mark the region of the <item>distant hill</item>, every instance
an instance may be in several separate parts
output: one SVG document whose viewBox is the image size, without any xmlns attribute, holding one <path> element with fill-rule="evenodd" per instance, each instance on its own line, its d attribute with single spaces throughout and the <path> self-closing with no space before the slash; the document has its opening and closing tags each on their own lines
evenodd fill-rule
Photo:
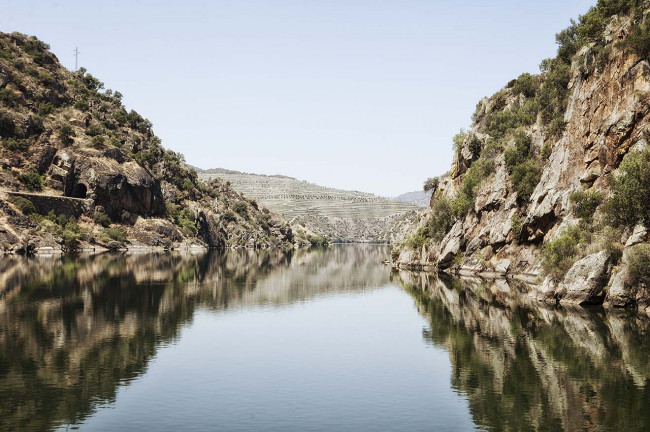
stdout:
<svg viewBox="0 0 650 432">
<path fill-rule="evenodd" d="M 208 170 L 197 169 L 200 178 L 208 180 L 216 177 L 228 182 L 233 189 L 283 215 L 292 225 L 301 224 L 308 229 L 329 237 L 334 240 L 360 242 L 387 241 L 391 238 L 390 229 L 394 224 L 411 214 L 417 207 L 411 204 L 387 199 L 368 193 L 329 188 L 281 175 L 260 175 L 217 168 Z"/>
<path fill-rule="evenodd" d="M 432 191 L 424 192 L 426 191 L 415 191 L 402 194 L 396 197 L 392 198 L 392 200 L 400 202 L 414 205 L 420 207 L 429 207 Z"/>
</svg>

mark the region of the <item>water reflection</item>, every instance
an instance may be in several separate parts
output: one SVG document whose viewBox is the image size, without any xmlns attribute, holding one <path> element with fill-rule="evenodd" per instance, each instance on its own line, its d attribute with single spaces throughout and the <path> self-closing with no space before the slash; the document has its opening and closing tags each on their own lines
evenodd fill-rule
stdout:
<svg viewBox="0 0 650 432">
<path fill-rule="evenodd" d="M 486 282 L 481 280 L 436 278 L 420 273 L 399 272 L 394 278 L 415 298 L 419 311 L 431 324 L 423 333 L 425 340 L 448 351 L 452 367 L 451 386 L 468 398 L 473 422 L 490 430 L 583 430 L 650 431 L 650 320 L 648 316 L 630 312 L 599 309 L 548 309 L 526 299 L 527 287 L 519 284 L 509 285 L 506 281 Z"/>
<path fill-rule="evenodd" d="M 0 430 L 48 430 L 60 424 L 77 424 L 96 410 L 99 405 L 114 402 L 118 386 L 141 375 L 160 346 L 174 341 L 183 325 L 191 321 L 196 308 L 223 309 L 237 307 L 274 307 L 334 292 L 353 292 L 388 284 L 390 271 L 379 263 L 386 257 L 386 248 L 364 246 L 360 247 L 335 247 L 320 251 L 297 251 L 293 253 L 238 251 L 225 254 L 211 253 L 201 256 L 160 254 L 149 254 L 137 256 L 107 255 L 69 259 L 56 258 L 32 260 L 5 257 L 0 263 Z"/>
</svg>

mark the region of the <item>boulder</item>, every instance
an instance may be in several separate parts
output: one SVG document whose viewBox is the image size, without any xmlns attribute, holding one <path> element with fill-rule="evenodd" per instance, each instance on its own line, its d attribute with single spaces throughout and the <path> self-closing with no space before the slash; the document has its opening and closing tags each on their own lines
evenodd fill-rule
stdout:
<svg viewBox="0 0 650 432">
<path fill-rule="evenodd" d="M 560 298 L 560 303 L 565 304 L 576 304 L 581 305 L 598 304 L 602 304 L 605 294 L 604 288 L 608 279 L 608 272 L 610 261 L 610 257 L 607 252 L 602 251 L 597 253 L 589 255 L 575 263 L 567 273 L 561 283 L 558 285 L 557 292 Z"/>
<path fill-rule="evenodd" d="M 449 267 L 455 257 L 461 250 L 464 243 L 463 226 L 462 221 L 457 221 L 448 234 L 444 237 L 440 245 L 441 252 L 438 256 L 438 267 L 442 269 Z"/>
</svg>

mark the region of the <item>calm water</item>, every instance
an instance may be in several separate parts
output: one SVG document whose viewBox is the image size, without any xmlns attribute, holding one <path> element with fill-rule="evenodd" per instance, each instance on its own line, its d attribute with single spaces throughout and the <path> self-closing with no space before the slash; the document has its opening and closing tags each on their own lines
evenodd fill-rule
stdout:
<svg viewBox="0 0 650 432">
<path fill-rule="evenodd" d="M 532 430 L 650 430 L 650 318 L 634 313 L 540 308 L 524 296 L 528 287 L 470 280 L 448 280 L 407 272 L 394 273 L 380 262 L 388 256 L 388 249 L 380 246 L 337 246 L 326 250 L 298 251 L 290 255 L 264 252 L 211 253 L 199 256 L 153 255 L 26 260 L 7 258 L 0 260 L 0 430 L 140 430 L 307 431 Z"/>
</svg>

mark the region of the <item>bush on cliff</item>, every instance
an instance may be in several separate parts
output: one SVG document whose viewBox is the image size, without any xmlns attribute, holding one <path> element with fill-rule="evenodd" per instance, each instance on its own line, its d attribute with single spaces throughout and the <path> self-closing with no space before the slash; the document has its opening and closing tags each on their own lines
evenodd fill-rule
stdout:
<svg viewBox="0 0 650 432">
<path fill-rule="evenodd" d="M 434 201 L 430 217 L 426 223 L 412 236 L 405 242 L 406 246 L 416 250 L 420 248 L 430 239 L 436 241 L 440 241 L 453 225 L 454 219 L 454 210 L 451 201 L 445 198 L 441 198 Z"/>
<path fill-rule="evenodd" d="M 573 213 L 578 217 L 585 221 L 590 222 L 598 206 L 602 203 L 603 195 L 596 191 L 578 191 L 571 194 L 569 198 L 573 205 Z"/>
<path fill-rule="evenodd" d="M 515 134 L 513 146 L 506 149 L 504 156 L 506 164 L 514 189 L 518 194 L 519 198 L 524 201 L 528 201 L 541 177 L 541 163 L 536 157 L 532 145 L 532 140 L 526 133 L 520 131 Z"/>
<path fill-rule="evenodd" d="M 646 285 L 650 284 L 650 245 L 646 244 L 640 244 L 630 248 L 627 252 L 626 256 L 628 282 L 633 285 L 645 284 Z"/>
<path fill-rule="evenodd" d="M 559 279 L 569 270 L 575 261 L 575 259 L 579 252 L 578 246 L 581 238 L 580 230 L 576 227 L 570 227 L 563 233 L 554 239 L 545 244 L 542 250 L 542 268 L 543 274 Z"/>
<path fill-rule="evenodd" d="M 631 227 L 639 223 L 650 225 L 650 148 L 645 150 L 628 154 L 620 165 L 617 173 L 610 182 L 610 196 L 603 206 L 608 222 L 614 226 L 626 226 Z"/>
<path fill-rule="evenodd" d="M 432 177 L 434 178 L 429 178 L 424 182 L 423 189 L 425 192 L 438 190 L 437 189 L 439 184 L 439 179 L 436 177 Z"/>
<path fill-rule="evenodd" d="M 32 170 L 19 174 L 16 178 L 30 191 L 38 191 L 42 190 L 42 179 L 38 172 Z"/>
<path fill-rule="evenodd" d="M 28 215 L 36 213 L 36 209 L 34 205 L 30 200 L 23 197 L 17 196 L 11 197 L 11 201 L 24 215 Z"/>
</svg>

